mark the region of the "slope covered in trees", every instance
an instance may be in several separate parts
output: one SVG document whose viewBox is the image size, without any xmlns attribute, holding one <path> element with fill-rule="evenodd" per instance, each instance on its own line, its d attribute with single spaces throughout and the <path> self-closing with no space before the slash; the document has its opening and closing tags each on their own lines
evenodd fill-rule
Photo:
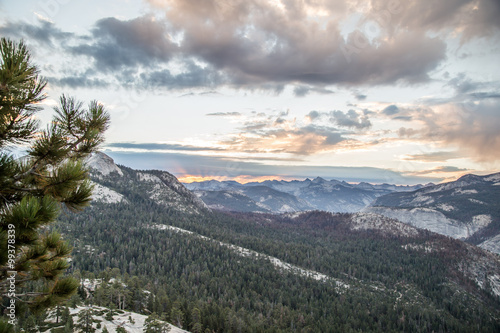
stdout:
<svg viewBox="0 0 500 333">
<path fill-rule="evenodd" d="M 146 290 L 152 294 L 131 292 L 126 295 L 125 307 L 141 312 L 155 312 L 165 319 L 187 330 L 209 332 L 267 332 L 290 331 L 315 332 L 344 331 L 468 331 L 475 330 L 495 332 L 499 329 L 498 279 L 500 275 L 498 257 L 464 243 L 428 232 L 403 228 L 395 221 L 374 216 L 312 212 L 293 215 L 229 214 L 209 211 L 188 195 L 183 200 L 184 209 L 176 204 L 166 205 L 148 192 L 144 182 L 146 171 L 137 171 L 121 167 L 123 174 L 94 177 L 94 181 L 124 195 L 126 200 L 116 203 L 93 202 L 91 209 L 77 216 L 66 215 L 59 228 L 75 245 L 73 268 L 98 275 L 110 268 L 117 268 L 124 280 L 135 277 L 136 290 Z M 274 264 L 263 256 L 245 255 L 224 244 L 231 244 L 276 258 L 284 263 L 323 274 L 330 279 L 315 279 Z M 157 225 L 167 225 L 191 232 L 180 232 L 173 228 L 159 229 Z"/>
</svg>

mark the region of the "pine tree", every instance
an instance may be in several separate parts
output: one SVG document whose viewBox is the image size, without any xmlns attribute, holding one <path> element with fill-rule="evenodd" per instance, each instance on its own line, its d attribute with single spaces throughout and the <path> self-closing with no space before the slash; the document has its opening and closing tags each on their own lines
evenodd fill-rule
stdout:
<svg viewBox="0 0 500 333">
<path fill-rule="evenodd" d="M 57 304 L 55 311 L 56 320 L 56 324 L 60 323 L 59 322 L 59 320 L 62 314 L 62 306 L 58 305 Z"/>
<path fill-rule="evenodd" d="M 94 312 L 92 308 L 86 308 L 82 310 L 81 310 L 78 315 L 78 321 L 76 327 L 77 328 L 78 328 L 80 332 L 87 333 L 92 333 L 96 331 L 97 330 L 93 327 L 94 317 Z"/>
<path fill-rule="evenodd" d="M 122 326 L 118 326 L 116 329 L 116 333 L 127 333 L 128 331 Z"/>
<path fill-rule="evenodd" d="M 68 307 L 67 306 L 63 306 L 61 312 L 61 323 L 62 323 L 66 324 L 67 322 L 71 317 L 70 311 Z"/>
<path fill-rule="evenodd" d="M 161 321 L 156 313 L 153 313 L 145 320 L 143 332 L 148 333 L 165 333 L 170 331 L 170 325 Z"/>
<path fill-rule="evenodd" d="M 192 326 L 191 331 L 194 333 L 201 333 L 203 332 L 202 328 L 201 319 L 201 312 L 198 308 L 194 308 L 192 311 L 191 318 L 191 322 Z"/>
<path fill-rule="evenodd" d="M 67 319 L 65 324 L 65 328 L 64 329 L 65 333 L 68 332 L 73 332 L 74 328 L 74 323 L 73 318 L 70 314 Z M 69 314 L 69 310 L 68 313 Z"/>
<path fill-rule="evenodd" d="M 113 310 L 111 309 L 108 311 L 107 311 L 105 316 L 104 319 L 111 322 L 112 321 L 114 320 L 113 315 Z"/>
<path fill-rule="evenodd" d="M 27 319 L 24 325 L 24 331 L 30 333 L 37 333 L 38 331 L 38 327 L 36 321 L 36 319 L 34 315 L 30 315 Z"/>
<path fill-rule="evenodd" d="M 180 302 L 176 301 L 172 307 L 170 317 L 173 323 L 174 324 L 179 327 L 182 328 L 184 314 L 180 308 Z"/>
<path fill-rule="evenodd" d="M 81 210 L 91 202 L 92 187 L 83 159 L 97 149 L 104 139 L 104 133 L 109 123 L 109 116 L 102 106 L 95 101 L 91 102 L 87 110 L 73 98 L 63 95 L 55 112 L 54 121 L 44 130 L 40 130 L 35 115 L 40 108 L 37 104 L 47 98 L 43 91 L 48 81 L 40 77 L 37 67 L 32 65 L 30 52 L 22 41 L 17 44 L 3 37 L 0 41 L 0 294 L 4 297 L 14 291 L 16 300 L 28 304 L 31 310 L 36 312 L 60 303 L 75 293 L 78 286 L 78 280 L 63 275 L 68 266 L 68 258 L 72 248 L 55 232 L 48 232 L 46 226 L 54 222 L 63 206 L 73 212 Z M 27 149 L 27 157 L 16 160 L 9 152 L 11 148 L 21 144 Z M 39 289 L 27 289 L 22 286 L 35 280 Z M 15 278 L 15 284 L 10 282 Z"/>
</svg>

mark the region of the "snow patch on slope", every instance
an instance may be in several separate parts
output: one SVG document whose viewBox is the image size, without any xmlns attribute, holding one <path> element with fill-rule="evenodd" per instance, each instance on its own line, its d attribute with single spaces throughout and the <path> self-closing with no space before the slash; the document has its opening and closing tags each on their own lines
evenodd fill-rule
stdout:
<svg viewBox="0 0 500 333">
<path fill-rule="evenodd" d="M 102 332 L 105 326 L 110 332 L 114 332 L 120 326 L 126 329 L 127 332 L 132 333 L 140 333 L 144 332 L 144 326 L 147 316 L 139 314 L 132 312 L 124 311 L 122 314 L 116 313 L 113 315 L 114 321 L 107 321 L 104 317 L 104 315 L 96 315 L 93 317 L 100 321 L 101 321 L 101 328 L 96 330 L 95 332 Z M 170 329 L 169 332 L 172 333 L 189 333 L 189 332 L 171 324 L 169 324 Z M 79 306 L 76 309 L 70 308 L 70 314 L 73 316 L 77 316 L 79 312 L 89 307 L 85 307 Z M 97 312 L 106 313 L 110 310 L 103 307 L 96 306 L 92 306 L 92 309 Z M 129 320 L 129 316 L 133 319 L 134 323 L 133 325 Z M 76 318 L 72 319 L 76 322 Z"/>
<path fill-rule="evenodd" d="M 477 190 L 473 189 L 466 190 L 462 189 L 458 188 L 460 189 L 456 189 L 452 194 L 453 195 L 462 195 L 473 194 L 477 194 L 478 192 Z"/>
<path fill-rule="evenodd" d="M 412 205 L 417 205 L 415 206 L 421 205 L 430 204 L 434 203 L 434 199 L 432 197 L 428 196 L 421 195 L 421 193 L 418 193 L 414 199 L 411 202 Z"/>
<path fill-rule="evenodd" d="M 500 173 L 495 173 L 497 174 L 493 174 L 485 178 L 486 181 L 493 182 L 499 182 L 500 180 Z M 497 183 L 498 184 L 493 184 L 495 185 L 499 184 Z"/>
<path fill-rule="evenodd" d="M 492 218 L 491 215 L 485 214 L 480 214 L 482 215 L 477 215 L 473 217 L 472 224 L 477 227 L 482 228 L 486 227 L 487 226 L 492 222 Z"/>
<path fill-rule="evenodd" d="M 405 208 L 375 207 L 368 207 L 365 211 L 390 217 L 411 225 L 415 227 L 446 235 L 454 238 L 461 239 L 467 238 L 471 235 L 468 227 L 467 226 L 456 221 L 448 218 L 442 213 L 433 209 L 423 208 L 403 209 Z"/>
<path fill-rule="evenodd" d="M 423 244 L 410 244 L 402 245 L 402 247 L 406 250 L 412 249 L 413 250 L 423 251 L 426 253 L 436 252 L 444 250 L 444 248 L 435 242 L 427 242 Z"/>
<path fill-rule="evenodd" d="M 122 194 L 119 193 L 107 187 L 101 185 L 97 183 L 93 183 L 94 187 L 92 196 L 92 200 L 101 202 L 106 203 L 119 203 L 123 201 L 127 201 Z"/>
<path fill-rule="evenodd" d="M 487 203 L 484 202 L 476 199 L 470 198 L 468 199 L 468 200 L 473 203 L 484 205 Z"/>
<path fill-rule="evenodd" d="M 416 236 L 419 234 L 418 230 L 407 224 L 402 223 L 398 221 L 388 221 L 386 217 L 380 215 L 369 213 L 357 213 L 352 215 L 351 222 L 351 230 L 376 230 L 381 231 L 387 234 L 398 236 L 402 236 L 409 237 Z"/>
<path fill-rule="evenodd" d="M 321 273 L 303 268 L 284 262 L 278 258 L 263 254 L 255 251 L 231 244 L 217 241 L 207 237 L 195 233 L 191 231 L 168 225 L 154 224 L 149 227 L 161 230 L 171 230 L 176 232 L 189 234 L 205 240 L 217 242 L 222 246 L 226 247 L 234 251 L 238 254 L 245 257 L 264 258 L 270 261 L 274 266 L 297 275 L 320 281 L 331 281 L 335 282 L 336 286 L 340 288 L 349 288 L 350 286 L 343 282 Z"/>
<path fill-rule="evenodd" d="M 497 235 L 479 244 L 478 246 L 491 252 L 498 253 L 500 253 L 500 234 Z"/>
<path fill-rule="evenodd" d="M 458 264 L 458 269 L 466 276 L 477 283 L 478 286 L 496 296 L 500 296 L 500 274 L 499 257 L 495 254 L 486 252 L 470 244 L 464 243 L 467 249 L 468 254 Z"/>
<path fill-rule="evenodd" d="M 137 175 L 139 179 L 139 181 L 148 182 L 158 183 L 162 183 L 162 180 L 156 176 L 148 173 L 139 172 Z"/>
<path fill-rule="evenodd" d="M 455 207 L 449 204 L 441 204 L 436 207 L 440 209 L 441 209 L 441 210 L 449 212 L 454 210 L 455 208 Z"/>
</svg>

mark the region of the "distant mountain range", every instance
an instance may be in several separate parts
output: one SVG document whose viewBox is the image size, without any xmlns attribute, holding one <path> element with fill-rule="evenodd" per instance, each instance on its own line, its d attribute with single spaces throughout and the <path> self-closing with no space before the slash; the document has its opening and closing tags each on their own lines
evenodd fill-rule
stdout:
<svg viewBox="0 0 500 333">
<path fill-rule="evenodd" d="M 214 180 L 184 184 L 188 189 L 192 191 L 211 208 L 229 211 L 252 212 L 266 212 L 279 213 L 312 210 L 320 210 L 332 212 L 357 212 L 366 207 L 378 197 L 396 191 L 412 191 L 422 188 L 424 185 L 408 186 L 400 186 L 388 184 L 373 185 L 368 183 L 350 184 L 344 181 L 328 180 L 318 177 L 312 180 L 308 179 L 301 181 L 284 181 L 270 180 L 258 183 L 254 182 L 243 184 L 233 181 L 218 181 Z"/>
<path fill-rule="evenodd" d="M 233 181 L 220 182 L 215 180 L 186 184 L 185 185 L 210 208 L 227 211 L 273 213 L 280 213 L 313 210 L 320 210 L 332 212 L 360 212 L 373 213 L 396 219 L 405 223 L 458 239 L 463 240 L 500 254 L 500 173 L 484 176 L 466 175 L 456 181 L 438 185 L 432 184 L 409 186 L 402 186 L 387 184 L 374 185 L 366 183 L 350 184 L 344 181 L 328 180 L 319 177 L 312 180 L 308 179 L 301 181 L 270 181 L 243 184 Z"/>
<path fill-rule="evenodd" d="M 466 175 L 453 182 L 425 187 L 416 191 L 403 193 L 392 193 L 379 197 L 368 207 L 362 211 L 378 214 L 397 219 L 405 223 L 455 238 L 465 240 L 496 253 L 500 253 L 500 172 L 486 176 Z"/>
<path fill-rule="evenodd" d="M 500 253 L 500 173 L 484 176 L 466 175 L 456 181 L 437 185 L 432 184 L 411 186 L 400 186 L 388 184 L 374 185 L 366 183 L 352 184 L 341 181 L 318 178 L 301 181 L 270 181 L 243 184 L 233 181 L 220 181 L 212 180 L 198 183 L 182 184 L 171 173 L 156 170 L 140 171 L 116 166 L 111 158 L 104 154 L 98 153 L 90 158 L 88 162 L 92 169 L 92 174 L 95 181 L 94 199 L 104 203 L 114 203 L 128 200 L 131 184 L 136 188 L 135 195 L 172 209 L 192 214 L 198 214 L 211 209 L 238 212 L 285 213 L 318 210 L 345 213 L 361 212 L 381 215 L 401 221 L 410 225 L 469 242 L 496 253 Z"/>
</svg>

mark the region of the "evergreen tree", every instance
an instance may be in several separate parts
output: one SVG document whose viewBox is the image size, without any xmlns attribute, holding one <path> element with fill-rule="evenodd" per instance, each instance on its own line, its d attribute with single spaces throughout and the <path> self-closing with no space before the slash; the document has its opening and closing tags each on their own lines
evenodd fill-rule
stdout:
<svg viewBox="0 0 500 333">
<path fill-rule="evenodd" d="M 57 305 L 55 311 L 56 320 L 56 324 L 60 323 L 59 322 L 59 320 L 62 314 L 62 309 L 63 307 L 59 305 Z"/>
<path fill-rule="evenodd" d="M 71 315 L 69 309 L 67 306 L 65 306 L 62 308 L 61 315 L 61 322 L 66 324 L 71 317 Z"/>
<path fill-rule="evenodd" d="M 191 315 L 192 319 L 192 326 L 191 331 L 194 333 L 203 333 L 201 321 L 201 312 L 198 308 L 194 308 L 192 311 Z"/>
<path fill-rule="evenodd" d="M 82 310 L 81 310 L 78 315 L 78 321 L 76 327 L 77 328 L 78 328 L 80 332 L 85 333 L 92 333 L 96 331 L 97 330 L 93 327 L 94 317 L 94 312 L 92 308 L 86 308 Z"/>
<path fill-rule="evenodd" d="M 119 326 L 116 328 L 116 332 L 119 333 L 126 333 L 128 332 L 123 326 Z"/>
<path fill-rule="evenodd" d="M 74 330 L 74 323 L 73 318 L 70 314 L 68 318 L 66 321 L 65 327 L 64 329 L 65 333 L 68 332 L 73 332 Z"/>
<path fill-rule="evenodd" d="M 27 319 L 24 324 L 24 331 L 30 333 L 37 333 L 38 331 L 38 327 L 36 322 L 36 318 L 34 315 L 30 315 Z"/>
<path fill-rule="evenodd" d="M 143 332 L 148 333 L 165 333 L 170 331 L 170 325 L 161 321 L 156 313 L 153 313 L 145 320 Z"/>
<path fill-rule="evenodd" d="M 113 311 L 110 309 L 111 310 L 107 311 L 104 319 L 108 321 L 112 321 L 114 320 L 113 315 Z"/>
<path fill-rule="evenodd" d="M 184 314 L 180 308 L 180 304 L 177 300 L 172 307 L 170 316 L 170 320 L 177 326 L 181 328 L 182 328 Z"/>
<path fill-rule="evenodd" d="M 53 121 L 45 130 L 40 130 L 38 122 L 34 117 L 39 108 L 37 104 L 47 98 L 43 91 L 48 81 L 40 77 L 37 67 L 32 64 L 30 53 L 22 41 L 17 44 L 3 37 L 0 41 L 0 294 L 4 297 L 14 291 L 16 301 L 23 301 L 35 312 L 58 304 L 74 294 L 78 286 L 78 281 L 71 277 L 62 277 L 69 265 L 67 259 L 72 249 L 57 232 L 47 232 L 45 227 L 54 221 L 63 207 L 77 212 L 90 204 L 92 188 L 83 159 L 98 148 L 104 139 L 103 133 L 108 128 L 109 116 L 102 106 L 95 101 L 91 102 L 87 111 L 73 98 L 62 96 Z M 27 158 L 16 159 L 8 153 L 12 147 L 21 144 L 27 146 Z M 35 280 L 37 289 L 31 284 L 29 289 L 22 287 Z M 12 282 L 15 278 L 15 292 Z M 0 322 L 0 329 L 5 326 Z"/>
</svg>

